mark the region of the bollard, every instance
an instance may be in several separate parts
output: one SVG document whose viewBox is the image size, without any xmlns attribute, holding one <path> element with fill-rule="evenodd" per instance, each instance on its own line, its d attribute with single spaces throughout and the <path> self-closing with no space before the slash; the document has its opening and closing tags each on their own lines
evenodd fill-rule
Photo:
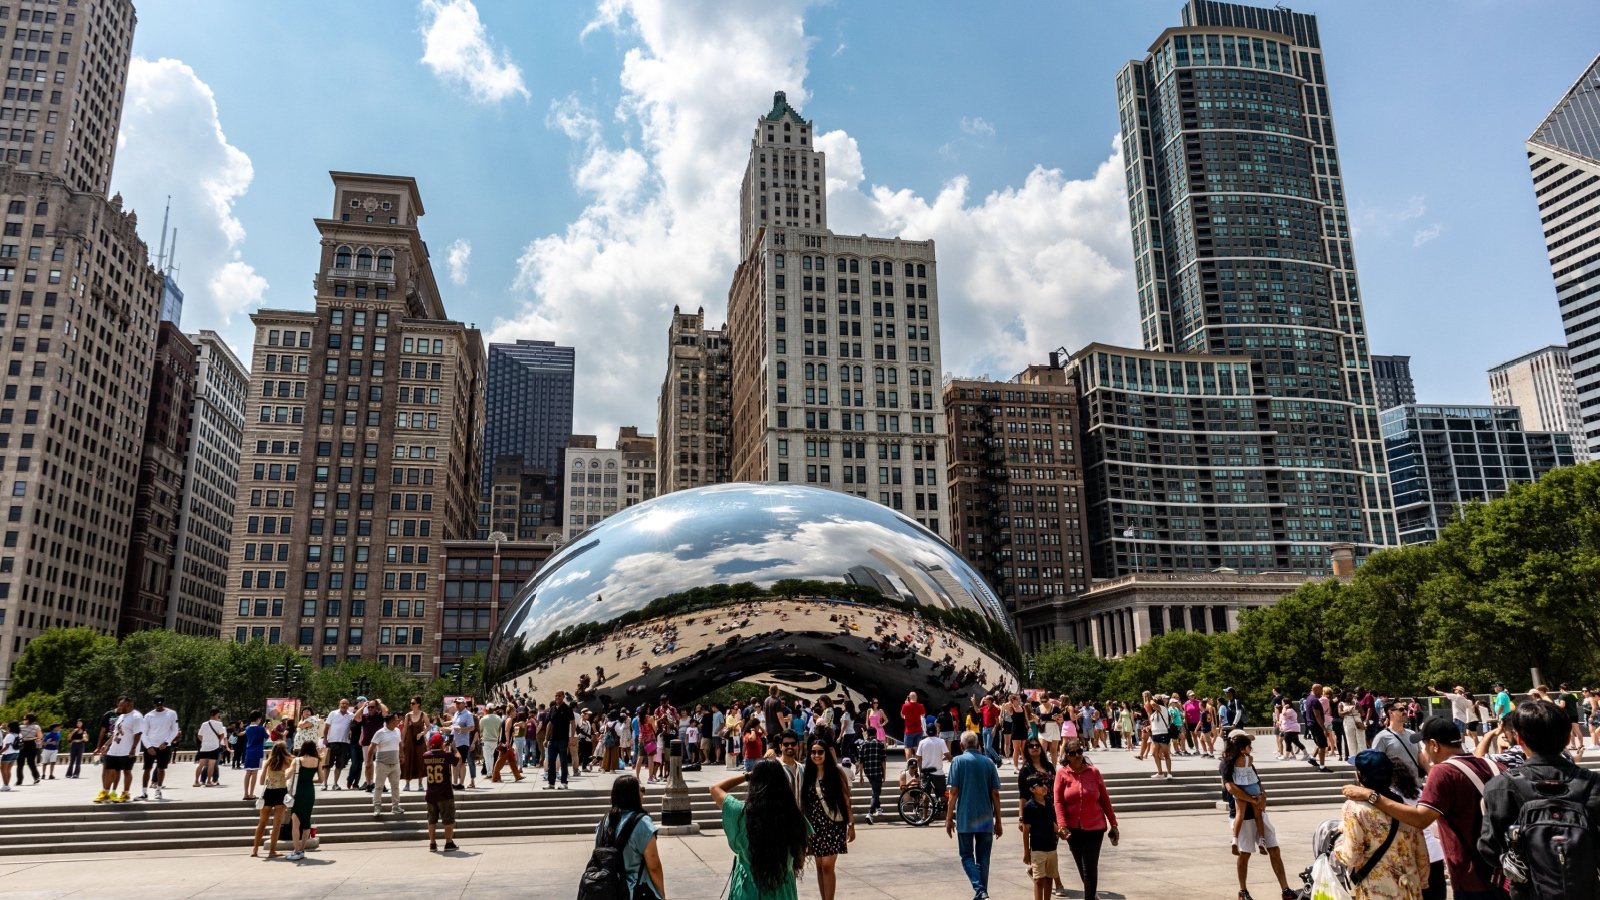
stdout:
<svg viewBox="0 0 1600 900">
<path fill-rule="evenodd" d="M 680 740 L 674 739 L 669 745 L 665 760 L 668 770 L 666 787 L 663 791 L 660 823 L 664 827 L 692 826 L 692 816 L 690 800 L 687 786 L 683 779 L 681 769 L 681 757 L 682 745 Z"/>
</svg>

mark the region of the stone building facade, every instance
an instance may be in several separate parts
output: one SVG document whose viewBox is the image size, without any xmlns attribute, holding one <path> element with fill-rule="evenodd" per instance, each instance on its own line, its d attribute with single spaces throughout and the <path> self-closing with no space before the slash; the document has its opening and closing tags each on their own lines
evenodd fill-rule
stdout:
<svg viewBox="0 0 1600 900">
<path fill-rule="evenodd" d="M 659 494 L 731 480 L 730 434 L 731 426 L 731 358 L 725 329 L 706 328 L 703 308 L 694 313 L 682 313 L 676 306 L 668 335 L 667 371 L 658 399 L 658 434 L 656 472 Z"/>
</svg>

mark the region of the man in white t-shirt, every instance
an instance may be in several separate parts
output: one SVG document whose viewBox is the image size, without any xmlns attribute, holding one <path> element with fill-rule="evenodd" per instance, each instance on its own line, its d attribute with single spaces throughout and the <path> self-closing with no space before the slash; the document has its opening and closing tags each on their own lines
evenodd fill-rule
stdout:
<svg viewBox="0 0 1600 900">
<path fill-rule="evenodd" d="M 194 787 L 211 786 L 218 775 L 218 761 L 222 748 L 226 745 L 227 731 L 226 726 L 221 720 L 221 709 L 211 708 L 208 719 L 197 728 L 197 738 L 199 746 L 196 756 L 195 778 Z"/>
<path fill-rule="evenodd" d="M 328 749 L 328 761 L 322 770 L 322 783 L 325 788 L 328 784 L 330 769 L 332 774 L 332 790 L 341 790 L 340 773 L 351 760 L 350 737 L 354 717 L 348 698 L 341 698 L 338 707 L 327 715 L 322 731 L 322 735 Z"/>
<path fill-rule="evenodd" d="M 478 724 L 482 738 L 482 774 L 489 775 L 489 769 L 493 766 L 502 736 L 504 719 L 499 713 L 499 707 L 488 707 Z"/>
<path fill-rule="evenodd" d="M 398 712 L 390 712 L 387 717 L 383 727 L 374 734 L 370 746 L 374 763 L 373 794 L 373 814 L 375 818 L 381 816 L 381 800 L 385 783 L 388 783 L 392 811 L 398 815 L 403 815 L 404 811 L 400 804 L 400 748 L 402 739 L 401 716 Z"/>
<path fill-rule="evenodd" d="M 464 782 L 470 780 L 475 788 L 476 770 L 471 761 L 471 747 L 474 737 L 473 733 L 477 727 L 477 719 L 465 699 L 458 699 L 452 722 L 453 728 L 453 740 L 458 756 L 455 775 L 456 781 L 454 790 L 464 790 L 466 786 Z"/>
<path fill-rule="evenodd" d="M 94 799 L 96 803 L 129 801 L 134 760 L 144 729 L 144 717 L 136 710 L 130 697 L 120 696 L 114 709 L 118 716 L 107 730 L 101 745 L 96 751 L 102 757 L 102 789 Z M 120 772 L 122 783 L 120 796 L 114 789 Z"/>
<path fill-rule="evenodd" d="M 933 787 L 942 794 L 945 763 L 951 758 L 949 746 L 938 734 L 936 728 L 928 728 L 923 738 L 916 747 L 916 754 L 920 768 L 924 773 L 931 769 L 934 777 Z"/>
<path fill-rule="evenodd" d="M 153 708 L 143 716 L 143 731 L 142 742 L 144 746 L 140 800 L 147 800 L 151 781 L 151 769 L 155 769 L 154 787 L 157 801 L 161 800 L 165 774 L 171 759 L 172 753 L 181 733 L 176 712 L 164 706 L 164 698 L 157 696 Z"/>
</svg>

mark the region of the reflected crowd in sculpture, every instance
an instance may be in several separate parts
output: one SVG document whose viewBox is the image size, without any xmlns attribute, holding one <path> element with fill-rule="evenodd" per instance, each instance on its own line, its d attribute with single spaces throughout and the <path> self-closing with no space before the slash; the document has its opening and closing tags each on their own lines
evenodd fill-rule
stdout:
<svg viewBox="0 0 1600 900">
<path fill-rule="evenodd" d="M 488 679 L 503 694 L 545 698 L 558 689 L 574 693 L 581 704 L 599 708 L 655 703 L 663 695 L 680 704 L 738 679 L 777 683 L 799 696 L 848 696 L 860 702 L 876 698 L 895 722 L 906 694 L 915 691 L 927 707 L 1019 688 L 1020 651 L 1002 606 L 978 574 L 943 540 L 907 517 L 870 501 L 830 490 L 783 484 L 734 483 L 675 492 L 624 510 L 577 537 L 548 561 L 515 598 L 488 650 Z"/>
</svg>

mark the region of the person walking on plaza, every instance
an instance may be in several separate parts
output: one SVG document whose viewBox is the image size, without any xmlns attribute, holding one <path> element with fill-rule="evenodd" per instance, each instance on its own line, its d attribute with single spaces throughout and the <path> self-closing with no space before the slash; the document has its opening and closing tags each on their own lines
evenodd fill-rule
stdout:
<svg viewBox="0 0 1600 900">
<path fill-rule="evenodd" d="M 274 745 L 262 771 L 262 791 L 257 824 L 252 843 L 251 857 L 258 857 L 264 831 L 270 827 L 268 858 L 275 858 L 279 855 L 276 851 L 280 826 L 286 811 L 285 803 L 289 773 L 293 758 L 286 744 L 280 742 Z M 246 778 L 254 779 L 256 772 L 251 770 Z"/>
<path fill-rule="evenodd" d="M 1333 849 L 1333 858 L 1350 871 L 1356 900 L 1420 900 L 1429 879 L 1428 851 L 1421 830 L 1401 819 L 1388 816 L 1376 806 L 1372 796 L 1385 797 L 1396 803 L 1403 803 L 1402 796 L 1394 787 L 1397 774 L 1405 778 L 1405 770 L 1395 766 L 1388 756 L 1376 750 L 1367 750 L 1357 755 L 1354 761 L 1357 784 L 1369 794 L 1362 800 L 1345 799 L 1341 815 L 1341 834 Z"/>
<path fill-rule="evenodd" d="M 1150 700 L 1147 709 L 1152 755 L 1156 768 L 1156 773 L 1150 777 L 1157 779 L 1173 777 L 1171 749 L 1172 735 L 1172 722 L 1168 713 L 1164 696 L 1158 695 Z"/>
<path fill-rule="evenodd" d="M 40 761 L 40 765 L 45 780 L 56 780 L 55 770 L 59 754 L 62 736 L 59 723 L 53 723 L 45 731 L 42 739 Z"/>
<path fill-rule="evenodd" d="M 88 748 L 88 733 L 83 719 L 77 719 L 68 735 L 69 757 L 65 777 L 76 779 L 81 777 L 83 758 Z"/>
<path fill-rule="evenodd" d="M 173 749 L 181 734 L 176 711 L 164 706 L 164 698 L 157 696 L 154 700 L 154 707 L 144 715 L 142 786 L 140 800 L 147 800 L 152 781 L 151 772 L 155 770 L 154 784 L 156 799 L 161 801 L 165 775 L 171 760 Z"/>
<path fill-rule="evenodd" d="M 430 852 L 439 851 L 435 828 L 442 828 L 445 840 L 444 848 L 447 853 L 459 849 L 452 838 L 456 819 L 453 778 L 458 764 L 453 744 L 441 733 L 435 733 L 428 738 L 429 749 L 423 756 L 425 799 L 427 807 L 427 830 Z"/>
<path fill-rule="evenodd" d="M 412 783 L 417 782 L 417 789 L 421 789 L 424 776 L 422 758 L 427 749 L 426 740 L 431 723 L 420 696 L 412 696 L 410 700 L 410 706 L 402 721 L 400 755 L 400 774 L 405 790 L 413 790 Z M 339 777 L 335 773 L 334 781 Z"/>
<path fill-rule="evenodd" d="M 497 706 L 489 706 L 479 720 L 478 725 L 482 743 L 482 759 L 483 769 L 481 774 L 491 776 L 490 768 L 494 765 L 497 752 L 502 739 L 504 721 Z"/>
<path fill-rule="evenodd" d="M 116 715 L 96 752 L 102 757 L 102 789 L 94 799 L 96 803 L 129 801 L 134 760 L 140 744 L 144 728 L 144 716 L 135 708 L 131 697 L 119 696 L 115 710 Z M 120 773 L 122 790 L 119 796 L 114 790 Z"/>
<path fill-rule="evenodd" d="M 1051 781 L 1044 776 L 1031 772 L 1021 777 L 1024 787 L 1024 795 L 1019 816 L 1019 824 L 1024 848 L 1023 863 L 1027 866 L 1034 885 L 1034 900 L 1046 900 L 1051 897 L 1052 886 L 1062 894 L 1057 857 L 1058 836 L 1056 832 L 1056 822 L 1050 799 Z"/>
<path fill-rule="evenodd" d="M 381 816 L 382 797 L 385 784 L 389 787 L 391 811 L 397 815 L 403 815 L 401 788 L 400 762 L 403 742 L 402 715 L 392 711 L 383 727 L 372 738 L 374 770 L 374 787 L 372 793 L 372 806 L 374 819 Z"/>
<path fill-rule="evenodd" d="M 1307 762 L 1322 772 L 1330 771 L 1325 764 L 1330 742 L 1328 724 L 1330 716 L 1323 694 L 1323 685 L 1314 684 L 1301 705 L 1302 715 L 1301 722 L 1303 730 L 1309 734 L 1315 748 L 1313 755 L 1307 758 Z"/>
<path fill-rule="evenodd" d="M 1000 785 L 997 767 L 983 752 L 978 733 L 967 731 L 961 735 L 962 754 L 952 761 L 948 778 L 946 820 L 947 836 L 957 838 L 962 865 L 974 891 L 974 900 L 989 900 L 988 883 L 993 842 L 1003 834 L 999 795 Z"/>
<path fill-rule="evenodd" d="M 557 774 L 559 762 L 559 787 L 564 790 L 568 788 L 569 771 L 572 765 L 571 740 L 576 720 L 572 707 L 568 704 L 564 693 L 558 691 L 549 708 L 548 731 L 545 754 L 546 771 L 545 790 L 557 788 Z M 657 751 L 662 750 L 658 742 Z"/>
<path fill-rule="evenodd" d="M 10 775 L 19 755 L 17 748 L 20 734 L 20 723 L 15 722 L 0 724 L 0 792 L 8 792 L 12 790 L 10 782 Z"/>
<path fill-rule="evenodd" d="M 821 900 L 833 900 L 837 882 L 835 867 L 837 856 L 848 852 L 848 845 L 855 837 L 849 778 L 838 764 L 831 742 L 824 738 L 813 738 L 810 742 L 803 778 L 803 811 L 810 830 L 807 853 L 815 860 L 818 886 Z"/>
<path fill-rule="evenodd" d="M 241 742 L 242 746 L 243 766 L 245 772 L 243 788 L 245 801 L 255 799 L 254 789 L 262 767 L 267 734 L 267 730 L 262 724 L 263 712 L 257 711 L 250 714 Z"/>
<path fill-rule="evenodd" d="M 1436 830 L 1444 852 L 1444 867 L 1457 900 L 1506 900 L 1507 896 L 1497 883 L 1495 868 L 1478 852 L 1477 843 L 1483 827 L 1483 802 L 1487 783 L 1500 771 L 1500 764 L 1465 753 L 1453 720 L 1433 716 L 1422 723 L 1424 757 L 1429 763 L 1428 776 L 1418 807 L 1397 800 L 1359 784 L 1348 784 L 1341 790 L 1345 799 L 1370 804 L 1382 814 L 1420 830 L 1438 824 Z M 1430 868 L 1430 887 L 1443 888 L 1442 880 L 1435 885 L 1433 879 L 1439 874 L 1437 868 Z"/>
<path fill-rule="evenodd" d="M 757 762 L 749 773 L 737 773 L 711 786 L 710 795 L 721 811 L 723 834 L 734 857 L 728 884 L 728 900 L 798 900 L 796 879 L 805 859 L 807 844 L 806 821 L 796 812 L 788 778 L 779 762 L 764 759 Z M 748 787 L 743 801 L 730 792 L 743 782 Z"/>
<path fill-rule="evenodd" d="M 1052 791 L 1057 835 L 1066 840 L 1082 883 L 1086 900 L 1098 900 L 1098 864 L 1103 842 L 1108 836 L 1114 847 L 1120 838 L 1114 809 L 1101 773 L 1086 762 L 1084 742 L 1079 740 L 1068 742 L 1063 752 L 1063 765 L 1057 769 Z"/>
<path fill-rule="evenodd" d="M 227 730 L 225 725 L 221 722 L 220 709 L 214 707 L 209 710 L 209 718 L 197 728 L 197 738 L 199 746 L 196 756 L 194 787 L 199 787 L 210 784 L 218 775 L 218 760 L 222 749 L 226 746 Z"/>
<path fill-rule="evenodd" d="M 454 789 L 458 791 L 466 789 L 469 778 L 475 783 L 476 774 L 471 762 L 471 749 L 477 726 L 477 718 L 473 713 L 467 700 L 458 698 L 455 702 L 455 709 L 451 721 L 451 731 L 452 743 L 457 756 L 454 780 Z"/>
<path fill-rule="evenodd" d="M 320 759 L 315 742 L 307 741 L 302 744 L 289 775 L 289 783 L 293 798 L 288 807 L 292 832 L 292 851 L 285 857 L 293 862 L 303 859 L 313 823 L 312 814 L 316 799 L 316 787 L 319 779 Z M 398 759 L 396 754 L 394 765 L 398 766 Z M 391 783 L 397 787 L 397 778 Z"/>
<path fill-rule="evenodd" d="M 925 709 L 918 699 L 917 692 L 910 692 L 901 709 L 901 714 L 904 737 L 904 750 L 908 760 L 912 757 L 925 729 L 923 718 L 925 714 Z"/>
<path fill-rule="evenodd" d="M 322 736 L 328 751 L 328 764 L 323 770 L 323 786 L 335 791 L 342 790 L 341 776 L 346 766 L 351 764 L 351 748 L 350 741 L 352 726 L 355 720 L 348 698 L 340 698 L 337 708 L 329 712 L 324 721 Z"/>
<path fill-rule="evenodd" d="M 358 776 L 357 767 L 352 765 L 350 781 L 358 783 L 349 786 L 372 791 L 374 774 L 371 743 L 373 736 L 382 728 L 390 712 L 381 699 L 358 697 L 358 707 L 356 713 L 356 736 L 360 752 L 362 765 Z"/>
<path fill-rule="evenodd" d="M 35 714 L 29 713 L 24 716 L 17 729 L 17 741 L 13 748 L 19 755 L 15 764 L 17 777 L 16 786 L 22 786 L 24 766 L 32 772 L 33 784 L 38 784 L 41 779 L 38 764 L 41 751 L 43 732 Z"/>
<path fill-rule="evenodd" d="M 858 771 L 862 772 L 871 790 L 868 816 L 876 816 L 880 810 L 882 788 L 886 773 L 886 750 L 885 743 L 877 737 L 875 731 L 868 729 L 857 742 L 856 747 Z"/>
<path fill-rule="evenodd" d="M 643 787 L 635 776 L 621 775 L 613 781 L 611 793 L 611 809 L 596 825 L 596 847 L 607 845 L 621 849 L 625 889 L 632 900 L 642 900 L 646 897 L 664 898 L 666 891 L 663 867 L 660 858 L 657 837 L 658 827 L 645 810 Z"/>
<path fill-rule="evenodd" d="M 1238 900 L 1252 900 L 1247 888 L 1248 872 L 1253 848 L 1262 848 L 1268 855 L 1273 872 L 1280 886 L 1282 900 L 1295 900 L 1297 893 L 1289 887 L 1274 826 L 1266 819 L 1267 795 L 1253 764 L 1251 750 L 1253 739 L 1247 731 L 1236 729 L 1228 733 L 1219 768 L 1223 788 L 1235 805 L 1236 815 L 1230 827 L 1233 831 L 1233 852 L 1236 859 L 1236 873 L 1239 887 Z"/>
</svg>

